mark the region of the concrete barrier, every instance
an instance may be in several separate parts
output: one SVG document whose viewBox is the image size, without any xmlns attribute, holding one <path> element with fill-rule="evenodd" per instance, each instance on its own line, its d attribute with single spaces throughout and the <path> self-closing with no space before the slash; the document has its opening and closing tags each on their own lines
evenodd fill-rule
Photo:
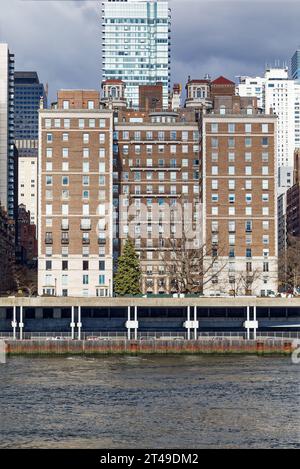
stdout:
<svg viewBox="0 0 300 469">
<path fill-rule="evenodd" d="M 101 339 L 92 341 L 84 340 L 17 340 L 6 340 L 6 350 L 8 355 L 28 355 L 47 356 L 70 355 L 98 355 L 121 354 L 139 355 L 140 354 L 250 354 L 255 355 L 278 354 L 290 355 L 294 349 L 293 341 L 285 341 L 273 339 L 263 340 L 252 340 L 212 338 L 211 339 L 197 340 L 157 340 L 153 339 L 147 340 L 126 340 L 122 339 L 102 340 Z"/>
</svg>

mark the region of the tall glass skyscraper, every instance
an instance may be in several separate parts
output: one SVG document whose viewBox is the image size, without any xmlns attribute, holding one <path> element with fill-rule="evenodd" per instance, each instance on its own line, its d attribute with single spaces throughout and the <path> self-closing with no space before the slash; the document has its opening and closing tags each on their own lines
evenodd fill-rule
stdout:
<svg viewBox="0 0 300 469">
<path fill-rule="evenodd" d="M 47 97 L 44 86 L 43 84 L 39 82 L 38 74 L 36 72 L 16 71 L 14 76 L 15 80 L 15 135 L 16 145 L 20 156 L 30 156 L 37 155 L 38 125 L 38 113 L 40 106 L 40 99 L 44 98 L 44 108 L 47 108 Z"/>
<path fill-rule="evenodd" d="M 291 60 L 291 74 L 293 79 L 296 80 L 300 80 L 300 49 L 297 49 L 294 54 Z"/>
<path fill-rule="evenodd" d="M 14 134 L 14 55 L 10 52 L 7 43 L 1 43 L 0 46 L 0 203 L 8 213 L 10 217 L 13 217 L 15 209 L 15 157 Z"/>
<path fill-rule="evenodd" d="M 168 107 L 168 96 L 170 85 L 170 28 L 171 18 L 168 0 L 107 0 L 102 3 L 102 76 L 103 80 L 112 79 L 122 80 L 126 83 L 125 96 L 130 106 L 137 107 L 139 103 L 139 85 L 151 85 L 162 82 L 163 88 L 163 106 Z"/>
</svg>

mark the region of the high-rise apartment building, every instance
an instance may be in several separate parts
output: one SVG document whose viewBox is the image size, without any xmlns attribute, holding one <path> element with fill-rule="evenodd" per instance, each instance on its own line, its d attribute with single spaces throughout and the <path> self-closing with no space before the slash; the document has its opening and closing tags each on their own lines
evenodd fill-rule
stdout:
<svg viewBox="0 0 300 469">
<path fill-rule="evenodd" d="M 65 296 L 108 296 L 112 295 L 113 223 L 113 161 L 112 156 L 113 140 L 113 113 L 108 110 L 100 110 L 100 98 L 98 91 L 59 91 L 58 102 L 53 108 L 46 110 L 41 109 L 39 116 L 39 187 L 38 236 L 38 294 Z"/>
<path fill-rule="evenodd" d="M 18 205 L 25 205 L 27 210 L 30 211 L 30 220 L 32 224 L 37 225 L 37 213 L 38 193 L 37 195 L 38 187 L 38 160 L 37 156 L 34 155 L 30 156 L 18 156 Z"/>
<path fill-rule="evenodd" d="M 291 61 L 291 75 L 294 80 L 299 80 L 300 78 L 300 49 L 297 49 L 293 55 Z"/>
<path fill-rule="evenodd" d="M 39 82 L 38 74 L 35 72 L 17 71 L 14 73 L 15 89 L 15 136 L 16 146 L 18 149 L 19 157 L 31 156 L 37 156 L 38 150 L 38 113 L 40 106 L 40 100 L 43 99 L 44 105 L 43 103 L 44 108 L 47 108 L 47 95 L 43 84 Z"/>
<path fill-rule="evenodd" d="M 15 158 L 16 156 L 14 144 L 14 55 L 9 50 L 8 45 L 4 43 L 0 43 L 0 202 L 7 212 L 10 217 L 14 217 L 15 207 Z"/>
<path fill-rule="evenodd" d="M 237 90 L 239 96 L 256 96 L 258 99 L 258 106 L 261 107 L 264 113 L 270 114 L 271 110 L 278 116 L 277 125 L 277 149 L 278 185 L 279 193 L 284 192 L 292 185 L 293 158 L 296 141 L 296 135 L 295 128 L 297 117 L 299 121 L 298 109 L 296 104 L 295 85 L 294 80 L 289 79 L 288 72 L 288 68 L 267 68 L 263 78 L 259 77 L 254 78 L 248 77 L 241 77 Z"/>
<path fill-rule="evenodd" d="M 205 257 L 205 265 L 210 265 L 215 256 L 214 275 L 209 274 L 208 281 L 204 280 L 204 292 L 210 295 L 226 293 L 239 294 L 259 294 L 266 295 L 271 291 L 277 291 L 277 281 L 276 170 L 276 116 L 262 114 L 257 110 L 256 97 L 215 96 L 212 109 L 203 114 L 202 131 L 203 224 L 204 244 L 212 244 L 211 255 Z"/>
<path fill-rule="evenodd" d="M 170 10 L 167 0 L 105 0 L 102 4 L 102 80 L 113 79 L 121 80 L 126 84 L 125 95 L 129 107 L 139 107 L 139 85 L 154 85 L 160 82 L 163 87 L 163 107 L 168 108 L 168 97 L 170 86 Z"/>
<path fill-rule="evenodd" d="M 47 109 L 47 95 L 43 84 L 39 82 L 38 74 L 36 72 L 20 71 L 14 72 L 15 90 L 15 144 L 18 150 L 18 205 L 25 205 L 27 209 L 30 213 L 31 223 L 37 225 L 37 182 L 38 152 L 38 116 L 41 98 L 43 101 L 43 107 Z"/>
<path fill-rule="evenodd" d="M 128 110 L 120 111 L 115 126 L 115 156 L 120 163 L 119 182 L 120 189 L 119 216 L 119 231 L 118 236 L 121 242 L 121 248 L 127 237 L 132 239 L 140 259 L 142 272 L 142 292 L 149 294 L 178 293 L 183 286 L 179 284 L 192 278 L 191 266 L 187 277 L 179 279 L 179 272 L 186 268 L 189 248 L 193 253 L 200 252 L 202 238 L 201 225 L 201 204 L 199 141 L 199 127 L 193 110 L 179 109 L 178 111 L 138 112 Z M 199 285 L 195 281 L 191 289 L 199 290 Z M 196 274 L 199 278 L 200 270 Z"/>
</svg>

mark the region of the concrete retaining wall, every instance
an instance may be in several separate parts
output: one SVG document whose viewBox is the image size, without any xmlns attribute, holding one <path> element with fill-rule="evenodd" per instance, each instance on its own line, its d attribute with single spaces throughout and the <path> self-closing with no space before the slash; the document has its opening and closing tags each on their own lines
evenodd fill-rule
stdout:
<svg viewBox="0 0 300 469">
<path fill-rule="evenodd" d="M 97 340 L 89 341 L 67 340 L 24 340 L 20 341 L 6 340 L 6 350 L 9 355 L 43 355 L 47 356 L 51 355 L 55 356 L 60 355 L 79 355 L 132 354 L 212 354 L 216 353 L 223 354 L 256 354 L 260 355 L 267 354 L 291 354 L 293 350 L 293 342 L 273 339 L 263 340 L 222 339 L 210 338 L 212 339 L 189 340 L 143 340 L 131 341 L 123 339 Z"/>
</svg>

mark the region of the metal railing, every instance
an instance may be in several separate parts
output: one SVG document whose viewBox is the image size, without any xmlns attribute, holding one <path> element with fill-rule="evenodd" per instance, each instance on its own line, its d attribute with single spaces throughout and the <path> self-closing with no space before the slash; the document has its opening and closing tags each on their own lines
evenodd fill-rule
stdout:
<svg viewBox="0 0 300 469">
<path fill-rule="evenodd" d="M 178 332 L 174 331 L 170 332 L 162 331 L 137 331 L 137 340 L 166 340 L 170 339 L 177 340 L 188 340 L 188 332 Z M 100 339 L 104 340 L 119 339 L 128 339 L 128 331 L 98 331 L 96 332 L 81 332 L 81 340 L 95 340 Z M 71 332 L 23 332 L 23 340 L 55 340 L 72 339 L 72 335 Z M 218 339 L 247 339 L 247 331 L 211 331 L 209 332 L 197 332 L 197 339 L 213 338 Z M 300 339 L 300 332 L 279 332 L 281 331 L 271 332 L 257 332 L 257 339 L 275 339 L 279 340 L 292 339 Z M 0 332 L 0 339 L 13 339 L 13 332 Z M 190 338 L 194 340 L 194 330 L 192 329 L 190 333 Z M 132 328 L 130 338 L 134 340 L 134 331 Z M 77 329 L 74 335 L 75 340 L 79 337 Z M 20 335 L 18 330 L 16 334 L 16 338 L 19 339 Z"/>
</svg>

